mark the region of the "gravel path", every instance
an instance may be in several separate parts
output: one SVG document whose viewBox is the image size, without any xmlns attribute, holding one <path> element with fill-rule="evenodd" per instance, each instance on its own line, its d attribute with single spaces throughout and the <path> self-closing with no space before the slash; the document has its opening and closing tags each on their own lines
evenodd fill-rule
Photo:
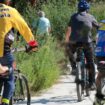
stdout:
<svg viewBox="0 0 105 105">
<path fill-rule="evenodd" d="M 76 87 L 75 83 L 74 82 L 74 76 L 68 75 L 64 75 L 59 79 L 58 83 L 53 86 L 45 92 L 43 92 L 40 96 L 32 97 L 31 104 L 32 105 L 92 105 L 94 98 L 94 94 L 95 94 L 94 90 L 93 93 L 92 91 L 90 97 L 85 97 L 83 101 L 81 102 L 77 102 Z"/>
</svg>

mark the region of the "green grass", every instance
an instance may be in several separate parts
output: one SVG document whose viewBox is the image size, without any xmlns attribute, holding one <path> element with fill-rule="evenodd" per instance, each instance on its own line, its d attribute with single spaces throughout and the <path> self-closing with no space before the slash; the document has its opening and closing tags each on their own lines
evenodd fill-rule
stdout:
<svg viewBox="0 0 105 105">
<path fill-rule="evenodd" d="M 22 53 L 17 55 L 18 61 L 20 61 L 20 63 L 18 65 L 19 67 L 22 71 L 27 77 L 29 81 L 30 86 L 32 90 L 37 91 L 42 90 L 40 89 L 46 88 L 52 85 L 58 78 L 60 74 L 60 68 L 58 64 L 57 63 L 62 57 L 62 53 L 60 51 L 62 50 L 56 50 L 56 47 L 55 47 L 57 43 L 56 44 L 56 40 L 55 42 L 52 37 L 49 37 L 49 38 L 46 44 L 40 48 L 38 52 L 27 55 L 26 53 L 23 57 Z M 59 55 L 58 57 L 56 56 Z M 21 58 L 21 62 L 20 60 Z"/>
</svg>

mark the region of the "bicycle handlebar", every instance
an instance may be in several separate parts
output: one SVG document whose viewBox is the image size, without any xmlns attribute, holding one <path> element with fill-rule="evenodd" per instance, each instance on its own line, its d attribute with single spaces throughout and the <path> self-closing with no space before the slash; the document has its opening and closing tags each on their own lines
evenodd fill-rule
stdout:
<svg viewBox="0 0 105 105">
<path fill-rule="evenodd" d="M 36 52 L 37 51 L 37 47 L 36 46 L 36 51 L 33 50 L 32 49 L 31 47 L 27 46 L 23 47 L 17 48 L 12 48 L 11 51 L 12 53 L 16 52 L 20 52 L 23 51 L 27 53 L 31 52 L 31 49 L 32 51 L 32 52 Z"/>
<path fill-rule="evenodd" d="M 11 51 L 12 53 L 17 52 L 26 51 L 26 48 L 24 47 L 20 48 L 13 48 Z"/>
</svg>

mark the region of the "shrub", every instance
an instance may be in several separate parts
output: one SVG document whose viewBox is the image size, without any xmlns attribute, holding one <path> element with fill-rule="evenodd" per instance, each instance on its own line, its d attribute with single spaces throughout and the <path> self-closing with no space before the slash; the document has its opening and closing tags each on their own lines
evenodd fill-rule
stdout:
<svg viewBox="0 0 105 105">
<path fill-rule="evenodd" d="M 26 54 L 23 57 L 21 53 L 20 55 L 17 55 L 18 59 L 18 62 L 20 58 L 21 59 L 22 56 L 24 60 L 20 63 L 19 63 L 19 67 L 22 71 L 27 77 L 28 79 L 32 90 L 37 91 L 41 89 L 46 88 L 50 86 L 56 81 L 59 76 L 60 72 L 60 68 L 58 64 L 57 63 L 62 57 L 62 52 L 61 54 L 60 49 L 58 50 L 55 49 L 57 43 L 52 39 L 54 38 L 49 38 L 46 44 L 40 48 L 38 52 L 32 54 L 31 56 Z"/>
</svg>

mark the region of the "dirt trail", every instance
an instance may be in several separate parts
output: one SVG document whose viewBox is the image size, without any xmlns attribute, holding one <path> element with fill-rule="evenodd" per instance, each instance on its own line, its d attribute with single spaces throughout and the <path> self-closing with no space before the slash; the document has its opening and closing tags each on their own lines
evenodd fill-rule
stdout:
<svg viewBox="0 0 105 105">
<path fill-rule="evenodd" d="M 41 96 L 32 97 L 31 105 L 92 105 L 94 98 L 95 91 L 94 93 L 94 91 L 92 92 L 91 93 L 90 97 L 85 97 L 85 99 L 81 102 L 77 102 L 76 88 L 76 84 L 74 82 L 74 78 L 75 80 L 74 76 L 68 75 L 64 75 L 62 76 L 61 76 L 57 84 L 54 85 L 49 89 L 45 92 L 40 95 Z"/>
</svg>

